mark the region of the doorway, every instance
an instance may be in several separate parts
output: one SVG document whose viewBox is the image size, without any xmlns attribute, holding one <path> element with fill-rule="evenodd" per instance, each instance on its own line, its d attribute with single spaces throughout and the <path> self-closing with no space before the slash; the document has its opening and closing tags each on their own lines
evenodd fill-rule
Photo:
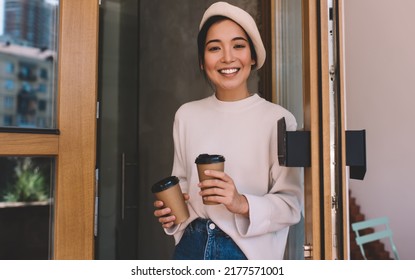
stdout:
<svg viewBox="0 0 415 280">
<path fill-rule="evenodd" d="M 99 95 L 100 111 L 98 123 L 98 163 L 99 181 L 98 185 L 99 201 L 98 222 L 96 234 L 96 259 L 170 259 L 175 242 L 166 235 L 153 215 L 153 195 L 150 190 L 152 184 L 171 173 L 173 157 L 172 127 L 174 114 L 180 105 L 188 101 L 203 98 L 213 93 L 199 71 L 196 40 L 199 21 L 205 9 L 215 1 L 164 1 L 136 0 L 125 1 L 112 0 L 103 2 L 100 8 L 100 54 Z M 230 1 L 248 10 L 251 14 L 260 16 L 261 1 Z M 251 92 L 258 92 L 260 78 L 258 73 L 253 73 L 249 85 Z"/>
<path fill-rule="evenodd" d="M 174 246 L 174 239 L 166 235 L 153 215 L 153 195 L 150 190 L 153 183 L 171 174 L 173 155 L 172 127 L 174 115 L 179 106 L 184 103 L 211 95 L 212 91 L 199 71 L 196 40 L 199 21 L 205 9 L 215 1 L 170 0 L 107 0 L 100 7 L 100 63 L 99 86 L 98 153 L 97 170 L 99 174 L 98 193 L 99 206 L 96 236 L 96 259 L 170 259 Z M 331 258 L 331 254 L 323 254 L 331 249 L 331 239 L 323 237 L 325 223 L 331 225 L 331 221 L 321 219 L 330 199 L 330 193 L 324 194 L 322 189 L 330 189 L 330 182 L 322 177 L 327 168 L 323 167 L 322 144 L 324 133 L 320 124 L 322 117 L 319 101 L 321 91 L 322 75 L 319 71 L 322 55 L 319 50 L 318 23 L 319 18 L 317 10 L 324 1 L 263 1 L 235 0 L 230 2 L 243 8 L 253 15 L 260 24 L 281 27 L 279 35 L 275 36 L 277 30 L 269 30 L 271 50 L 284 50 L 291 55 L 296 52 L 298 65 L 292 65 L 293 58 L 275 56 L 275 51 L 269 52 L 273 65 L 268 75 L 275 74 L 267 83 L 272 86 L 264 86 L 265 81 L 260 72 L 252 74 L 248 90 L 262 93 L 263 89 L 277 89 L 276 84 L 284 86 L 275 92 L 266 92 L 267 98 L 281 104 L 296 114 L 300 127 L 312 132 L 312 167 L 305 170 L 305 195 L 309 202 L 305 204 L 305 211 L 308 215 L 301 228 L 297 228 L 289 241 L 290 251 L 286 258 L 304 258 L 303 244 L 308 242 L 315 246 L 313 258 Z M 283 20 L 273 23 L 264 21 L 264 12 L 277 11 L 287 16 L 275 15 L 271 20 Z M 303 84 L 298 83 L 300 73 L 295 80 L 293 73 L 298 73 L 299 69 L 303 71 Z M 279 39 L 289 35 L 290 40 L 285 40 L 285 45 L 276 46 Z M 286 63 L 287 68 L 276 71 L 273 67 Z M 293 91 L 300 93 L 294 96 L 286 94 Z M 294 40 L 293 34 L 302 38 Z M 303 103 L 305 109 L 297 107 Z M 324 15 L 328 18 L 328 8 Z"/>
</svg>

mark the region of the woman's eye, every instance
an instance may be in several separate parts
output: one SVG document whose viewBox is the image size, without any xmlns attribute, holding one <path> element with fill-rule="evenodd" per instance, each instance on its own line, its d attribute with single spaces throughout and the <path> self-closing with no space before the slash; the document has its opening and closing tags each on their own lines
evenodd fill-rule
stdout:
<svg viewBox="0 0 415 280">
<path fill-rule="evenodd" d="M 245 48 L 246 46 L 242 44 L 237 44 L 233 47 L 237 49 Z"/>
<path fill-rule="evenodd" d="M 209 47 L 208 50 L 209 51 L 216 51 L 220 50 L 220 47 L 216 46 L 211 46 L 213 47 Z"/>
</svg>

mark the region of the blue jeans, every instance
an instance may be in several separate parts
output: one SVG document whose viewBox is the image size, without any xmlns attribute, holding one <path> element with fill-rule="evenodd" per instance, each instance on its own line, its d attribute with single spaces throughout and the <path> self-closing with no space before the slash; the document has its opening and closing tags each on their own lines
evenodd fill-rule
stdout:
<svg viewBox="0 0 415 280">
<path fill-rule="evenodd" d="M 234 241 L 215 224 L 211 220 L 205 219 L 196 219 L 187 226 L 180 241 L 176 246 L 173 257 L 176 260 L 246 260 L 247 258 Z"/>
</svg>

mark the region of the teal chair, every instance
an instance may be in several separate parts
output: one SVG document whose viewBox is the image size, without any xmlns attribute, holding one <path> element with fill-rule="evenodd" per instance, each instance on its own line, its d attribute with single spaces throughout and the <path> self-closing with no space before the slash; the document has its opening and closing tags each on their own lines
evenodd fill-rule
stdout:
<svg viewBox="0 0 415 280">
<path fill-rule="evenodd" d="M 367 259 L 363 246 L 364 244 L 378 240 L 385 239 L 383 238 L 388 238 L 390 242 L 395 260 L 399 260 L 397 249 L 393 241 L 392 236 L 392 232 L 389 226 L 389 221 L 387 217 L 380 217 L 382 218 L 377 218 L 364 221 L 357 222 L 352 224 L 352 228 L 356 235 L 356 242 L 360 249 L 364 259 Z M 370 229 L 370 228 L 374 229 L 374 232 L 370 231 L 369 233 L 363 233 L 365 229 Z"/>
</svg>

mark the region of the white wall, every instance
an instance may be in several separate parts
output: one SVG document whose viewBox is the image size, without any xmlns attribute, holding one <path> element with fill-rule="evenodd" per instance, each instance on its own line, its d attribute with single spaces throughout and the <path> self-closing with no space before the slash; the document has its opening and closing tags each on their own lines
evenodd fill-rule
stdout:
<svg viewBox="0 0 415 280">
<path fill-rule="evenodd" d="M 412 238 L 415 234 L 415 128 L 415 18 L 415 0 L 344 0 L 346 83 L 346 112 L 347 130 L 366 129 L 367 164 L 368 166 L 366 176 L 363 181 L 350 180 L 350 189 L 367 218 L 389 216 L 394 237 L 401 259 L 415 259 L 415 243 Z"/>
</svg>

